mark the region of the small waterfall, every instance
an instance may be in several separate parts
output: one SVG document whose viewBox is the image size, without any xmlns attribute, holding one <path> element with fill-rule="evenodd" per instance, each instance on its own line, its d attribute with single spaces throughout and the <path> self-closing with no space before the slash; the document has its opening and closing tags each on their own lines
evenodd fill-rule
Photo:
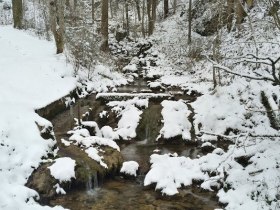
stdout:
<svg viewBox="0 0 280 210">
<path fill-rule="evenodd" d="M 149 143 L 150 135 L 150 130 L 148 124 L 146 124 L 145 133 L 145 138 Z"/>
<path fill-rule="evenodd" d="M 93 175 L 93 180 L 94 186 L 93 184 L 95 190 L 96 189 L 99 187 L 98 180 L 97 172 L 95 171 Z"/>
<path fill-rule="evenodd" d="M 98 181 L 98 176 L 96 171 L 94 172 L 92 173 L 94 174 L 88 174 L 88 182 L 86 184 L 86 189 L 87 193 L 92 195 L 93 194 L 95 193 L 99 186 Z"/>
</svg>

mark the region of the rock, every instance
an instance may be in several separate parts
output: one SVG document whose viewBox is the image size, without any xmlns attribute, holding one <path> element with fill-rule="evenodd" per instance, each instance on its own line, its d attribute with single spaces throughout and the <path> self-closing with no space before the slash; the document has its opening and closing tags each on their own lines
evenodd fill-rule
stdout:
<svg viewBox="0 0 280 210">
<path fill-rule="evenodd" d="M 201 147 L 203 153 L 208 153 L 212 152 L 215 148 L 215 146 L 209 142 L 206 142 L 202 144 Z"/>
<path fill-rule="evenodd" d="M 37 191 L 40 196 L 40 202 L 43 204 L 48 204 L 49 200 L 55 196 L 57 196 L 55 185 L 59 183 L 60 187 L 67 193 L 71 190 L 78 189 L 86 189 L 89 181 L 93 181 L 93 177 L 97 177 L 97 179 L 103 179 L 107 177 L 112 177 L 119 173 L 120 168 L 123 162 L 123 158 L 120 152 L 117 150 L 107 146 L 99 146 L 105 152 L 101 155 L 104 157 L 103 161 L 107 164 L 108 168 L 104 168 L 97 162 L 89 157 L 82 149 L 72 144 L 67 147 L 62 147 L 59 151 L 60 157 L 70 157 L 76 161 L 75 174 L 76 179 L 72 179 L 70 182 L 63 182 L 61 183 L 53 177 L 51 176 L 49 168 L 53 163 L 44 163 L 35 170 L 30 177 L 27 182 L 26 186 Z"/>
<path fill-rule="evenodd" d="M 125 31 L 119 30 L 117 31 L 116 32 L 116 39 L 118 42 L 122 41 L 126 36 L 127 38 L 127 32 Z"/>
<path fill-rule="evenodd" d="M 40 197 L 40 202 L 43 204 L 47 204 L 50 198 L 54 197 L 56 194 L 56 190 L 54 187 L 58 182 L 55 178 L 51 176 L 50 171 L 48 168 L 50 165 L 51 167 L 51 163 L 44 163 L 35 170 L 29 178 L 27 183 L 26 186 L 37 191 L 39 193 Z"/>
<path fill-rule="evenodd" d="M 44 125 L 42 126 L 37 123 L 36 123 L 38 128 L 40 131 L 41 137 L 46 140 L 51 139 L 55 140 L 53 139 L 55 139 L 53 128 L 54 127 L 50 124 L 48 125 Z"/>
<path fill-rule="evenodd" d="M 100 135 L 100 131 L 98 126 L 96 122 L 94 121 L 85 121 L 81 123 L 82 127 L 83 128 L 87 129 L 89 132 L 90 136 L 93 136 Z"/>
<path fill-rule="evenodd" d="M 124 162 L 120 171 L 125 177 L 136 177 L 137 175 L 137 173 L 139 169 L 139 164 L 135 161 L 128 161 Z"/>
<path fill-rule="evenodd" d="M 10 3 L 6 2 L 4 2 L 3 9 L 6 10 L 11 10 L 12 6 Z"/>
</svg>

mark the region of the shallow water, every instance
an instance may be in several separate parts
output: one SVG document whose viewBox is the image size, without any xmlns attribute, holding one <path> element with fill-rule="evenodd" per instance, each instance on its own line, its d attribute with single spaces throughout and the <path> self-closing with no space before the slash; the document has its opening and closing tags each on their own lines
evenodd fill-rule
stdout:
<svg viewBox="0 0 280 210">
<path fill-rule="evenodd" d="M 196 145 L 192 145 L 181 142 L 177 144 L 170 142 L 160 142 L 155 141 L 161 128 L 161 104 L 153 102 L 149 104 L 149 108 L 143 111 L 142 118 L 137 129 L 137 137 L 134 141 L 121 142 L 117 142 L 121 148 L 121 152 L 125 161 L 134 160 L 138 162 L 140 166 L 140 175 L 135 179 L 125 179 L 122 175 L 104 180 L 98 180 L 98 187 L 96 181 L 76 190 L 74 189 L 66 195 L 58 196 L 50 201 L 50 206 L 59 205 L 74 210 L 81 210 L 92 209 L 96 210 L 119 209 L 131 210 L 138 209 L 167 210 L 171 209 L 186 210 L 212 210 L 219 207 L 215 193 L 207 192 L 201 190 L 194 186 L 179 190 L 179 194 L 175 196 L 171 197 L 162 196 L 159 192 L 155 192 L 154 187 L 144 187 L 143 184 L 144 177 L 150 167 L 149 159 L 156 149 L 159 154 L 174 153 L 175 151 L 178 155 L 192 158 L 196 158 L 198 155 L 202 155 L 201 151 Z M 73 109 L 74 116 L 70 114 L 69 110 L 59 115 L 52 121 L 54 125 L 54 131 L 60 145 L 60 139 L 66 137 L 66 133 L 71 127 L 73 123 L 73 117 L 77 116 L 77 104 Z M 105 107 L 95 100 L 94 95 L 86 99 L 81 99 L 81 112 L 85 113 L 91 106 L 96 112 L 94 116 L 97 116 Z M 139 88 L 137 84 L 131 87 L 123 87 L 121 91 L 135 91 L 146 88 L 146 83 L 142 81 Z M 188 98 L 183 95 L 183 99 Z"/>
</svg>

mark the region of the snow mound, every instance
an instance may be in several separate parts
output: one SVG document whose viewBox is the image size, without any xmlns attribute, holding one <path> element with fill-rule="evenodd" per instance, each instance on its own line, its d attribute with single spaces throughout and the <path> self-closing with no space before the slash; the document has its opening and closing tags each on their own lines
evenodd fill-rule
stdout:
<svg viewBox="0 0 280 210">
<path fill-rule="evenodd" d="M 137 174 L 137 171 L 139 167 L 139 164 L 135 161 L 128 161 L 124 162 L 120 171 L 120 172 L 128 175 L 135 176 L 136 178 Z"/>
<path fill-rule="evenodd" d="M 148 99 L 140 99 L 136 97 L 130 100 L 124 101 L 113 101 L 108 103 L 108 106 L 112 107 L 112 111 L 116 112 L 118 116 L 120 119 L 118 123 L 118 127 L 115 130 L 116 134 L 117 134 L 124 140 L 128 140 L 132 139 L 136 137 L 136 129 L 138 125 L 141 118 L 140 116 L 143 112 L 138 107 L 142 108 L 143 107 L 148 107 Z"/>
<path fill-rule="evenodd" d="M 76 145 L 78 145 L 86 147 L 90 147 L 94 145 L 103 146 L 108 146 L 113 148 L 119 151 L 120 151 L 120 149 L 118 145 L 111 139 L 104 138 L 96 136 L 87 136 L 85 137 L 79 134 L 81 132 L 78 130 L 74 131 L 71 131 L 72 135 L 73 134 L 69 139 L 69 141 L 75 142 Z"/>
<path fill-rule="evenodd" d="M 89 148 L 84 151 L 88 154 L 88 156 L 91 158 L 96 161 L 102 166 L 105 168 L 108 168 L 107 164 L 105 162 L 104 163 L 102 159 L 104 158 L 98 154 L 99 152 L 96 148 L 90 147 Z"/>
<path fill-rule="evenodd" d="M 56 179 L 59 180 L 60 183 L 63 182 L 71 181 L 72 178 L 75 178 L 75 171 L 76 161 L 68 157 L 62 157 L 64 158 L 59 158 L 54 161 L 56 162 L 49 167 L 51 175 Z"/>
<path fill-rule="evenodd" d="M 105 138 L 110 139 L 117 140 L 119 139 L 119 135 L 109 126 L 103 126 L 101 129 L 101 133 L 104 139 Z"/>
<path fill-rule="evenodd" d="M 193 180 L 204 180 L 209 178 L 207 174 L 201 171 L 199 167 L 196 167 L 196 161 L 191 160 L 190 158 L 182 157 L 177 157 L 177 154 L 174 155 L 170 154 L 159 155 L 157 154 L 153 154 L 150 159 L 151 167 L 150 171 L 147 174 L 144 181 L 144 185 L 146 186 L 151 184 L 156 183 L 156 190 L 161 190 L 162 193 L 168 195 L 173 195 L 179 192 L 176 190 L 182 186 L 187 186 L 191 185 Z"/>
<path fill-rule="evenodd" d="M 187 105 L 182 101 L 172 101 L 166 100 L 161 103 L 163 107 L 161 114 L 162 112 L 163 119 L 162 121 L 164 125 L 160 132 L 159 138 L 163 137 L 163 138 L 167 139 L 181 135 L 184 140 L 190 140 L 191 138 L 190 134 L 191 124 L 188 120 L 188 117 L 191 112 L 188 109 Z"/>
</svg>

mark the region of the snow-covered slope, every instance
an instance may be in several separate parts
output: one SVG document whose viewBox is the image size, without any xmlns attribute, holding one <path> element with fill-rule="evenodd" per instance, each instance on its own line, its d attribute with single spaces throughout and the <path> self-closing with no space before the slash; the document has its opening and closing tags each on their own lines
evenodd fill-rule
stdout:
<svg viewBox="0 0 280 210">
<path fill-rule="evenodd" d="M 67 65 L 63 55 L 54 55 L 55 49 L 53 43 L 38 39 L 22 31 L 16 30 L 9 26 L 0 26 L 0 132 L 0 152 L 1 156 L 0 163 L 0 209 L 9 209 L 13 210 L 18 209 L 48 209 L 48 207 L 42 207 L 36 204 L 30 197 L 36 195 L 34 191 L 29 189 L 24 186 L 30 173 L 38 166 L 42 156 L 44 156 L 51 150 L 51 146 L 55 143 L 53 140 L 43 140 L 35 123 L 44 124 L 48 122 L 36 114 L 34 110 L 44 106 L 54 101 L 67 94 L 76 87 L 76 79 L 72 77 L 72 69 L 70 65 Z"/>
</svg>

